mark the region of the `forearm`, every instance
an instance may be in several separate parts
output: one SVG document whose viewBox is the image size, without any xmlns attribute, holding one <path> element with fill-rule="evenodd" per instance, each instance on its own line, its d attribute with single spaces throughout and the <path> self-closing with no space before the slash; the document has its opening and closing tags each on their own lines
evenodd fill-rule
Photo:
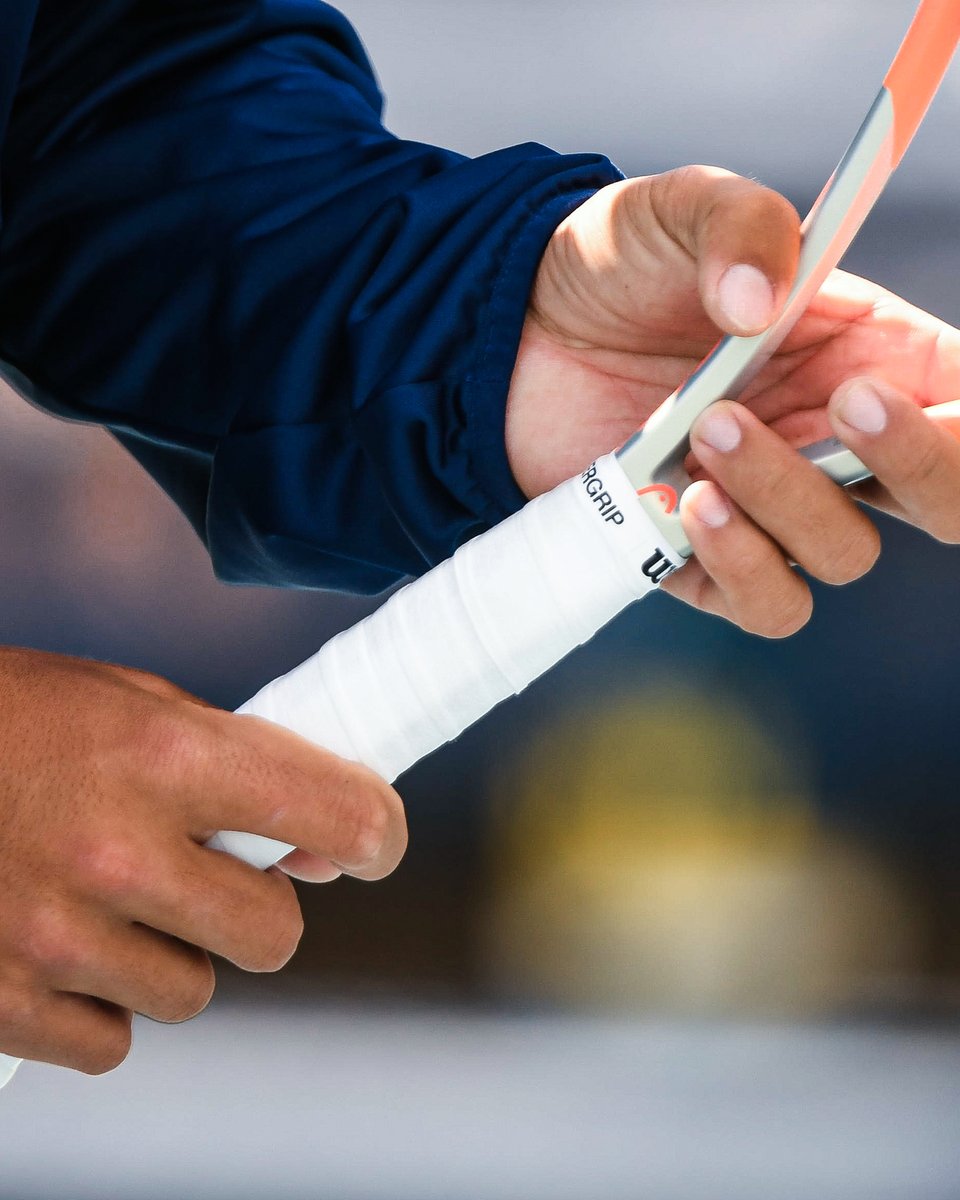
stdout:
<svg viewBox="0 0 960 1200">
<path fill-rule="evenodd" d="M 3 355 L 30 378 L 51 408 L 111 425 L 177 499 L 206 539 L 219 572 L 229 579 L 378 590 L 404 574 L 419 572 L 521 503 L 503 448 L 504 406 L 529 290 L 543 248 L 558 223 L 593 190 L 618 176 L 605 160 L 522 146 L 470 161 L 440 149 L 397 140 L 382 128 L 376 86 L 345 21 L 322 4 L 277 1 L 217 6 L 204 21 L 195 7 L 166 6 L 149 31 L 131 6 L 113 12 L 125 66 L 80 51 L 65 74 L 75 92 L 56 91 L 62 114 L 57 118 L 44 53 L 64 56 L 63 39 L 37 42 L 6 158 L 7 219 L 0 251 L 0 333 Z"/>
</svg>

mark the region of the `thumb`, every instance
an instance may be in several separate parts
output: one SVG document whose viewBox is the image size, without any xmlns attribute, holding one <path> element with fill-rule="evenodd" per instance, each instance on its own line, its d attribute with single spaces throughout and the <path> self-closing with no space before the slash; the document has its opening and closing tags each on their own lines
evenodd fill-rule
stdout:
<svg viewBox="0 0 960 1200">
<path fill-rule="evenodd" d="M 699 295 L 709 317 L 723 332 L 740 336 L 758 335 L 772 323 L 787 300 L 796 273 L 800 246 L 800 219 L 795 209 L 783 196 L 748 179 L 714 167 L 687 167 L 652 179 L 651 204 L 667 234 L 687 250 L 697 264 Z"/>
</svg>

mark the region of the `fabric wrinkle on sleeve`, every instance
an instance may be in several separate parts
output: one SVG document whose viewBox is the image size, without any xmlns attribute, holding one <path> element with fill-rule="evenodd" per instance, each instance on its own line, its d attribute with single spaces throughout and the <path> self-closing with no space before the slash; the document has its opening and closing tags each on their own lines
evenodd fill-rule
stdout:
<svg viewBox="0 0 960 1200">
<path fill-rule="evenodd" d="M 221 25 L 199 27 L 181 3 L 158 7 L 155 28 L 129 30 L 136 4 L 113 0 L 123 63 L 105 62 L 103 46 L 85 58 L 86 26 L 74 20 L 75 51 L 40 34 L 13 117 L 4 169 L 8 219 L 0 241 L 0 354 L 28 381 L 35 398 L 56 412 L 106 424 L 179 503 L 208 545 L 217 573 L 230 581 L 375 592 L 428 567 L 523 503 L 507 464 L 503 441 L 504 408 L 530 286 L 545 244 L 565 215 L 619 173 L 600 155 L 561 155 L 532 144 L 473 158 L 395 138 L 380 124 L 379 91 L 350 27 L 330 6 L 302 0 L 218 4 Z M 41 84 L 52 47 L 76 90 L 78 110 L 59 111 Z"/>
</svg>

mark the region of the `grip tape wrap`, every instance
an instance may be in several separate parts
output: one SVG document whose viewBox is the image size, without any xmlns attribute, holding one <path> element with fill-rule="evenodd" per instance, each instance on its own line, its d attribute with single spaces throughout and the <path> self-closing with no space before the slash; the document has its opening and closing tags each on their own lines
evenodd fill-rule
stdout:
<svg viewBox="0 0 960 1200">
<path fill-rule="evenodd" d="M 456 737 L 501 701 L 517 693 L 605 625 L 626 606 L 647 593 L 683 562 L 644 511 L 614 454 L 534 501 L 502 524 L 464 545 L 453 557 L 393 595 L 377 612 L 333 639 L 304 664 L 269 684 L 238 711 L 267 718 L 342 756 L 363 763 L 391 782 L 427 754 Z M 274 864 L 293 847 L 247 833 L 221 832 L 209 843 L 261 868 Z"/>
</svg>

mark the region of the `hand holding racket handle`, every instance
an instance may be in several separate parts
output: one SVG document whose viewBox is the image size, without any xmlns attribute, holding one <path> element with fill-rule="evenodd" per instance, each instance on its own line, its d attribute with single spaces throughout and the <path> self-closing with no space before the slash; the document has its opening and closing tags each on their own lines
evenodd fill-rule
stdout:
<svg viewBox="0 0 960 1200">
<path fill-rule="evenodd" d="M 265 688 L 240 710 L 269 718 L 346 757 L 360 761 L 391 780 L 532 681 L 677 568 L 690 551 L 676 511 L 680 493 L 689 481 L 682 466 L 693 421 L 711 402 L 735 398 L 778 347 L 851 242 L 918 128 L 960 39 L 960 0 L 922 0 L 908 35 L 860 132 L 806 221 L 798 278 L 784 312 L 771 330 L 753 339 L 725 338 L 693 376 L 622 449 L 528 506 L 497 528 L 467 544 L 453 558 L 398 593 L 366 621 L 334 639 L 303 665 Z M 262 868 L 276 862 L 294 847 L 244 833 L 221 832 L 210 843 Z M 837 479 L 858 475 L 848 453 L 828 441 L 808 451 Z M 13 1076 L 19 1061 L 0 1054 L 0 1088 Z"/>
<path fill-rule="evenodd" d="M 343 756 L 363 763 L 390 780 L 470 726 L 501 701 L 517 693 L 683 563 L 646 515 L 616 458 L 612 454 L 460 549 L 452 558 L 393 595 L 375 614 L 333 639 L 304 664 L 266 686 L 239 711 L 266 717 Z M 275 864 L 295 847 L 245 832 L 223 831 L 209 843 L 261 869 Z M 0 1055 L 0 1087 L 13 1076 L 19 1061 Z"/>
</svg>

